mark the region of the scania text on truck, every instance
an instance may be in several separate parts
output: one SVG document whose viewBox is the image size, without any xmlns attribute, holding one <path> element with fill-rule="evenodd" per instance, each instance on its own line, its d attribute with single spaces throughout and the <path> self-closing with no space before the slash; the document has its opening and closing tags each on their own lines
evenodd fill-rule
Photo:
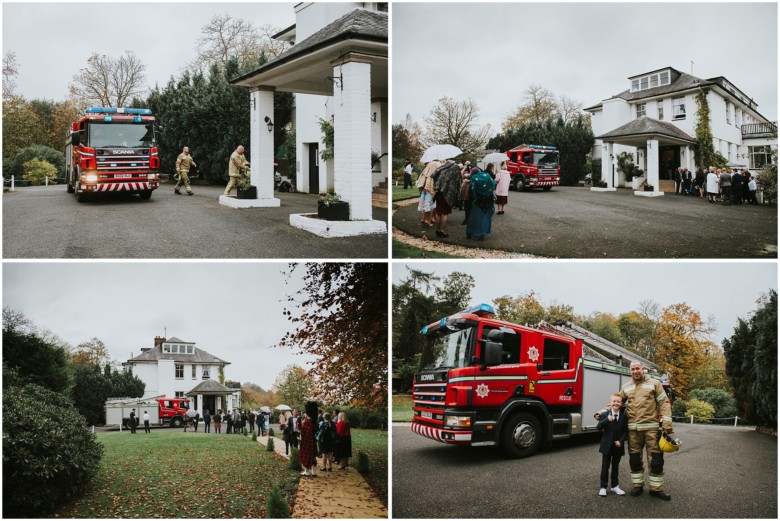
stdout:
<svg viewBox="0 0 780 521">
<path fill-rule="evenodd" d="M 130 428 L 130 414 L 134 408 L 139 425 L 143 425 L 143 412 L 148 412 L 150 419 L 150 425 L 181 427 L 184 423 L 186 414 L 190 407 L 190 400 L 186 398 L 155 397 L 146 399 L 132 398 L 116 398 L 107 400 L 105 405 L 106 425 L 121 425 L 125 428 Z"/>
<path fill-rule="evenodd" d="M 543 323 L 534 328 L 497 320 L 492 305 L 482 304 L 423 327 L 421 333 L 429 338 L 429 356 L 423 362 L 425 368 L 413 377 L 413 429 L 415 433 L 448 444 L 478 446 L 497 446 L 506 456 L 516 458 L 530 456 L 541 447 L 550 447 L 553 441 L 596 431 L 597 422 L 593 417 L 631 377 L 628 368 L 621 364 L 637 360 L 650 369 L 657 370 L 657 365 L 572 323 L 550 324 Z"/>
<path fill-rule="evenodd" d="M 111 192 L 123 192 L 137 194 L 143 199 L 149 199 L 159 184 L 158 170 L 160 163 L 156 133 L 155 120 L 150 109 L 89 107 L 86 111 L 86 115 L 72 124 L 70 133 L 65 142 L 66 176 L 67 193 L 75 193 L 78 202 L 83 202 L 92 194 Z"/>
<path fill-rule="evenodd" d="M 518 191 L 539 187 L 546 191 L 560 184 L 560 174 L 559 153 L 555 146 L 533 145 L 524 144 L 507 151 L 507 169 L 510 173 L 512 186 Z"/>
</svg>

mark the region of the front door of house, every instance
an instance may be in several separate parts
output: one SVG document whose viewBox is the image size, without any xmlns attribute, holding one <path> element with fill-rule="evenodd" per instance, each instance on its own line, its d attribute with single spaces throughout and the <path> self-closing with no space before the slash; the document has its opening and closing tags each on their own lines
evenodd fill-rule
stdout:
<svg viewBox="0 0 780 521">
<path fill-rule="evenodd" d="M 318 143 L 310 143 L 308 148 L 309 150 L 309 194 L 319 194 L 319 162 Z"/>
<path fill-rule="evenodd" d="M 673 179 L 673 172 L 680 166 L 679 147 L 677 146 L 661 146 L 659 149 L 659 178 L 662 180 L 669 180 Z"/>
</svg>

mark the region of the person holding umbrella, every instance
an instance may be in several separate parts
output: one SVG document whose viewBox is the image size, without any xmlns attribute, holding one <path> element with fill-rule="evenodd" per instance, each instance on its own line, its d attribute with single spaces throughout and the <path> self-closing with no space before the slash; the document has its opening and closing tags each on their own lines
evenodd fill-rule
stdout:
<svg viewBox="0 0 780 521">
<path fill-rule="evenodd" d="M 511 176 L 509 172 L 506 168 L 506 163 L 505 161 L 500 164 L 500 170 L 496 174 L 495 180 L 496 182 L 496 191 L 495 189 L 498 209 L 497 214 L 500 215 L 504 214 L 504 209 L 508 201 L 508 195 Z"/>
<path fill-rule="evenodd" d="M 435 190 L 433 181 L 431 176 L 441 164 L 438 160 L 432 160 L 426 166 L 418 178 L 416 185 L 420 191 L 420 197 L 418 205 L 418 211 L 422 214 L 420 221 L 425 227 L 433 227 L 431 220 L 432 214 L 435 208 L 434 195 Z"/>
<path fill-rule="evenodd" d="M 470 179 L 470 184 L 472 207 L 469 216 L 466 233 L 468 238 L 475 238 L 482 241 L 491 232 L 492 217 L 495 210 L 494 205 L 494 193 L 497 183 L 493 180 L 488 171 L 484 171 L 473 174 Z"/>
<path fill-rule="evenodd" d="M 436 234 L 438 237 L 445 238 L 449 237 L 447 230 L 448 219 L 453 207 L 457 206 L 460 192 L 461 180 L 460 169 L 457 164 L 450 160 L 446 160 L 432 175 L 435 191 L 434 200 L 436 203 L 435 211 L 439 219 Z"/>
</svg>

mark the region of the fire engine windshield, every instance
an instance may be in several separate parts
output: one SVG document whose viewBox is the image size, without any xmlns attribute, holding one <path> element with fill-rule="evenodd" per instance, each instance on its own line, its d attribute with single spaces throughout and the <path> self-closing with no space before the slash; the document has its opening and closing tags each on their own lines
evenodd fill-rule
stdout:
<svg viewBox="0 0 780 521">
<path fill-rule="evenodd" d="M 465 367 L 468 363 L 473 342 L 474 327 L 468 327 L 461 330 L 443 330 L 436 336 L 432 349 L 432 355 L 433 363 L 429 365 L 432 368 L 456 368 Z"/>
<path fill-rule="evenodd" d="M 551 153 L 535 152 L 533 155 L 534 164 L 543 167 L 557 167 L 559 158 L 557 153 Z"/>
<path fill-rule="evenodd" d="M 129 122 L 125 123 L 114 122 L 110 123 L 93 122 L 89 126 L 89 131 L 88 146 L 95 148 L 118 147 L 140 148 L 141 147 L 151 147 L 156 145 L 155 141 L 153 123 L 142 124 Z"/>
</svg>

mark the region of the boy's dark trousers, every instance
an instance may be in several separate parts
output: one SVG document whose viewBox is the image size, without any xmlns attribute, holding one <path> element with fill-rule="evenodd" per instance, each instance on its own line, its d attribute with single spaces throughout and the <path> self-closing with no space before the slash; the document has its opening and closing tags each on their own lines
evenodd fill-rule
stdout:
<svg viewBox="0 0 780 521">
<path fill-rule="evenodd" d="M 622 455 L 615 446 L 609 454 L 602 454 L 602 465 L 600 479 L 600 488 L 607 488 L 610 463 L 612 468 L 611 473 L 611 486 L 615 487 L 619 485 L 618 477 L 619 465 Z"/>
</svg>

